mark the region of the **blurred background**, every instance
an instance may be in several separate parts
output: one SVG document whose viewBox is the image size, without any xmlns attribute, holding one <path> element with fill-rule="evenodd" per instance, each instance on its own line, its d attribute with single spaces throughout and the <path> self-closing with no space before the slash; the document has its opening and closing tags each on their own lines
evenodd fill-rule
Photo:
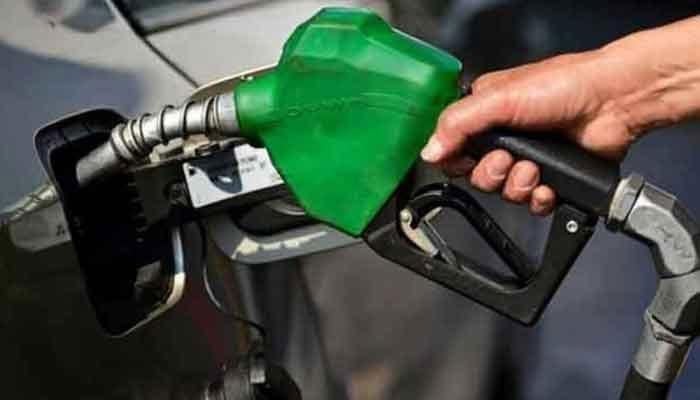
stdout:
<svg viewBox="0 0 700 400">
<path fill-rule="evenodd" d="M 254 284 L 255 318 L 268 328 L 270 355 L 285 365 L 308 399 L 348 398 L 352 400 L 401 399 L 616 399 L 639 337 L 643 312 L 655 289 L 653 266 L 645 248 L 600 227 L 536 327 L 525 329 L 398 267 L 382 261 L 360 244 L 295 260 L 245 269 Z M 285 39 L 296 25 L 327 4 L 372 7 L 403 30 L 447 50 L 464 60 L 465 78 L 563 53 L 592 49 L 634 31 L 671 22 L 700 12 L 698 1 L 648 1 L 370 0 L 325 1 L 217 0 L 7 0 L 0 3 L 0 116 L 3 122 L 0 151 L 0 209 L 10 205 L 46 180 L 33 151 L 32 134 L 41 126 L 65 114 L 90 107 L 107 106 L 129 116 L 186 98 L 196 87 L 225 76 L 275 62 Z M 208 305 L 200 287 L 192 289 L 174 311 L 126 339 L 108 339 L 101 334 L 85 296 L 74 254 L 64 239 L 48 252 L 28 252 L 13 245 L 10 228 L 3 225 L 0 237 L 0 373 L 8 398 L 47 399 L 157 399 L 184 398 L 184 384 L 210 374 L 239 351 L 235 327 Z M 700 169 L 698 124 L 688 123 L 659 131 L 636 144 L 623 166 L 623 172 L 636 171 L 678 196 L 694 215 L 700 215 L 700 191 L 695 184 Z M 480 196 L 491 212 L 533 252 L 539 252 L 549 221 L 534 221 L 522 210 L 504 205 L 496 197 Z M 688 399 L 700 397 L 700 358 L 692 352 L 686 370 L 674 389 L 674 398 Z M 457 237 L 464 249 L 489 263 L 494 259 L 473 237 Z"/>
</svg>

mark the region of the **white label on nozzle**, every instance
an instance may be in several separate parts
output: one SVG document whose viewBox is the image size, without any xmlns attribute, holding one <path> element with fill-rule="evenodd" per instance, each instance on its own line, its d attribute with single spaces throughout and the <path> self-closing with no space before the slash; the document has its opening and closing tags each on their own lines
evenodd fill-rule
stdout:
<svg viewBox="0 0 700 400">
<path fill-rule="evenodd" d="M 257 148 L 245 144 L 237 146 L 231 151 L 217 153 L 205 158 L 193 160 L 183 164 L 183 168 L 192 203 L 196 209 L 222 201 L 238 197 L 282 184 L 283 182 L 278 172 L 273 166 L 269 155 L 265 149 Z"/>
</svg>

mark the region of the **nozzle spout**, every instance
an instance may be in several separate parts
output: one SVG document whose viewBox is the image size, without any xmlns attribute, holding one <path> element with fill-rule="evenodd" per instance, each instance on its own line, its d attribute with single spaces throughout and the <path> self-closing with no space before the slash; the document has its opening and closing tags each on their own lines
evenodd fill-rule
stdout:
<svg viewBox="0 0 700 400">
<path fill-rule="evenodd" d="M 76 167 L 76 179 L 82 188 L 94 181 L 116 173 L 141 161 L 150 154 L 155 146 L 166 143 L 175 138 L 185 138 L 192 134 L 199 134 L 227 136 L 235 136 L 239 131 L 237 115 L 232 93 L 217 95 L 200 101 L 188 102 L 179 107 L 167 106 L 156 114 L 146 114 L 118 125 L 111 132 L 109 141 L 99 146 L 79 161 Z"/>
</svg>

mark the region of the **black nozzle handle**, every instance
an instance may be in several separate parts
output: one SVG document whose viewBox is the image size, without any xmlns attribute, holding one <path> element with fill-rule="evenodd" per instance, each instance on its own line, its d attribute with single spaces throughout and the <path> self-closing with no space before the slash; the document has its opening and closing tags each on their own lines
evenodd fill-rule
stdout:
<svg viewBox="0 0 700 400">
<path fill-rule="evenodd" d="M 522 132 L 504 128 L 499 128 L 471 138 L 467 146 L 467 153 L 475 158 L 479 158 L 491 150 L 502 149 L 509 151 L 516 159 L 526 159 L 537 163 L 540 168 L 540 180 L 556 191 L 560 200 L 574 206 L 583 211 L 601 216 L 607 216 L 611 199 L 620 179 L 619 164 L 614 162 L 600 158 L 582 149 L 559 135 L 551 133 Z"/>
<path fill-rule="evenodd" d="M 627 375 L 626 379 L 620 398 L 622 400 L 663 400 L 667 399 L 670 389 L 670 383 L 659 383 L 649 380 L 644 377 L 633 367 L 631 367 Z"/>
</svg>

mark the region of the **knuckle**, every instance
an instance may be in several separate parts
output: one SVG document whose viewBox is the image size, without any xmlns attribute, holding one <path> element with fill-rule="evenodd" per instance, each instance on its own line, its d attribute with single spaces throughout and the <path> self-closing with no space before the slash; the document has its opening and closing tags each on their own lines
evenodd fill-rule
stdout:
<svg viewBox="0 0 700 400">
<path fill-rule="evenodd" d="M 534 216 L 545 216 L 550 212 L 547 209 L 537 205 L 530 205 L 529 209 L 529 213 Z"/>
<path fill-rule="evenodd" d="M 487 111 L 493 123 L 498 124 L 509 124 L 516 118 L 515 114 L 517 110 L 517 99 L 515 99 L 511 92 L 507 90 L 503 90 L 495 92 L 489 93 L 488 109 Z"/>
<path fill-rule="evenodd" d="M 511 185 L 506 185 L 503 192 L 502 197 L 506 200 L 511 202 L 520 204 L 525 202 L 529 198 L 530 192 L 528 191 L 514 190 Z"/>
<path fill-rule="evenodd" d="M 530 213 L 534 216 L 545 216 L 549 214 L 550 210 L 547 208 L 540 205 L 531 205 L 529 209 Z"/>
<path fill-rule="evenodd" d="M 484 192 L 493 192 L 497 190 L 500 185 L 500 181 L 489 178 L 482 170 L 475 170 L 471 175 L 469 179 L 471 185 L 477 189 Z"/>
<path fill-rule="evenodd" d="M 490 83 L 493 79 L 495 75 L 492 73 L 488 73 L 483 75 L 482 75 L 474 80 L 471 85 L 472 90 L 475 94 L 476 93 L 484 89 L 489 86 Z"/>
<path fill-rule="evenodd" d="M 532 202 L 543 208 L 550 208 L 553 206 L 556 197 L 554 193 L 548 186 L 540 185 L 533 191 L 532 196 Z"/>
<path fill-rule="evenodd" d="M 472 174 L 469 178 L 469 182 L 471 186 L 478 190 L 485 192 L 489 192 L 488 188 L 482 184 L 481 180 L 478 178 L 476 174 Z"/>
<path fill-rule="evenodd" d="M 512 167 L 515 160 L 511 153 L 506 150 L 502 149 L 495 149 L 488 153 L 484 158 L 484 162 L 486 163 L 505 166 L 504 167 L 499 169 L 509 169 Z"/>
<path fill-rule="evenodd" d="M 548 60 L 552 63 L 556 65 L 564 64 L 568 64 L 575 61 L 579 60 L 582 55 L 583 54 L 577 53 L 564 53 L 566 54 L 561 54 L 553 57 Z"/>
<path fill-rule="evenodd" d="M 539 169 L 537 165 L 537 164 L 532 161 L 528 160 L 521 160 L 516 163 L 517 167 L 524 171 L 526 171 L 531 174 L 537 174 Z"/>
<path fill-rule="evenodd" d="M 449 108 L 439 116 L 438 125 L 440 127 L 440 131 L 445 132 L 450 134 L 454 134 L 459 131 L 460 121 L 460 116 L 458 112 L 453 108 Z"/>
<path fill-rule="evenodd" d="M 507 188 L 504 188 L 503 192 L 502 190 L 502 198 L 508 202 L 517 203 L 517 199 L 514 195 L 513 197 L 513 192 Z"/>
</svg>

